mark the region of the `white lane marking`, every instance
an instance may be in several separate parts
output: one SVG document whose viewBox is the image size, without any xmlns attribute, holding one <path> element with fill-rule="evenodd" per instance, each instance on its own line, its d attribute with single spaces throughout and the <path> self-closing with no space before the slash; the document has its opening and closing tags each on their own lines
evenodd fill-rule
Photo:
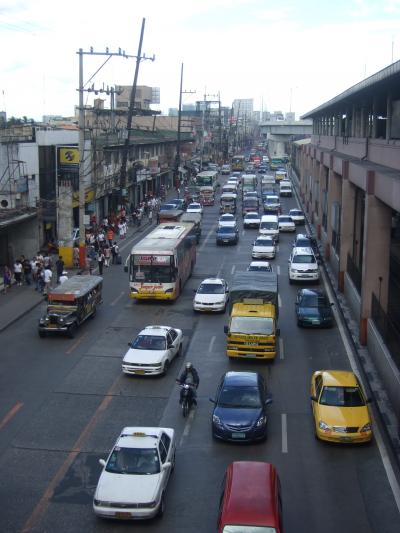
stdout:
<svg viewBox="0 0 400 533">
<path fill-rule="evenodd" d="M 216 336 L 215 335 L 211 337 L 208 349 L 208 352 L 211 353 L 216 339 Z"/>
<path fill-rule="evenodd" d="M 283 340 L 280 336 L 279 341 L 279 356 L 282 361 L 284 358 L 284 345 Z"/>
<path fill-rule="evenodd" d="M 276 247 L 276 251 L 279 252 L 280 248 L 279 247 L 279 243 Z"/>
<path fill-rule="evenodd" d="M 215 223 L 210 229 L 207 235 L 199 249 L 199 251 L 203 251 L 203 250 L 209 239 L 212 233 L 214 233 L 217 226 L 217 223 Z"/>
<path fill-rule="evenodd" d="M 219 269 L 217 273 L 217 278 L 220 278 L 225 264 L 225 258 L 226 256 L 224 255 Z"/>
<path fill-rule="evenodd" d="M 189 413 L 185 427 L 180 440 L 179 445 L 181 447 L 184 441 L 189 435 L 193 421 L 195 412 L 195 408 L 194 410 L 193 406 Z"/>
<path fill-rule="evenodd" d="M 370 413 L 373 424 L 373 429 L 374 437 L 378 447 L 386 474 L 396 503 L 399 513 L 400 511 L 400 486 L 395 475 L 386 446 L 384 442 L 373 412 L 371 409 Z M 332 309 L 350 364 L 353 372 L 357 374 L 365 390 L 366 388 L 362 377 L 358 371 L 358 366 L 353 353 L 352 348 L 348 340 L 342 320 L 335 306 L 333 306 Z M 327 280 L 325 271 L 321 269 L 324 286 L 330 301 L 334 301 L 333 294 Z"/>
<path fill-rule="evenodd" d="M 278 292 L 278 307 L 281 308 L 282 306 L 282 302 L 280 294 Z"/>
<path fill-rule="evenodd" d="M 120 299 L 125 293 L 123 290 L 110 304 L 110 306 L 114 306 Z"/>
<path fill-rule="evenodd" d="M 288 453 L 288 448 L 287 429 L 287 415 L 283 413 L 282 413 L 281 417 L 282 429 L 282 453 Z"/>
<path fill-rule="evenodd" d="M 246 235 L 245 234 L 245 230 L 243 229 L 241 233 L 242 236 Z"/>
<path fill-rule="evenodd" d="M 277 268 L 277 275 L 280 275 L 280 265 L 277 265 L 276 270 Z"/>
<path fill-rule="evenodd" d="M 231 274 L 233 275 L 235 271 L 236 267 L 236 265 L 233 265 L 231 270 Z"/>
</svg>

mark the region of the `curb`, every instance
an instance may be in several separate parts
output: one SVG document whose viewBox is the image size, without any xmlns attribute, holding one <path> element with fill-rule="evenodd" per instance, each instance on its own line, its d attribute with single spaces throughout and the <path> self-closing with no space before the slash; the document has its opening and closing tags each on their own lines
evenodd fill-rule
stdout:
<svg viewBox="0 0 400 533">
<path fill-rule="evenodd" d="M 45 301 L 45 298 L 42 299 L 26 308 L 20 313 L 4 325 L 0 327 L 0 332 L 2 332 L 8 328 L 10 326 L 16 322 L 21 318 L 27 314 L 39 305 Z"/>
</svg>

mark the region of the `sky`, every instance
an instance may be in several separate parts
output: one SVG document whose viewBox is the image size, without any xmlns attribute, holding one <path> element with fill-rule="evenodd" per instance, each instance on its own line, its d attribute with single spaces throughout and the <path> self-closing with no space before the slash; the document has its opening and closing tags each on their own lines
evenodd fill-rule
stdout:
<svg viewBox="0 0 400 533">
<path fill-rule="evenodd" d="M 236 98 L 254 98 L 254 109 L 296 111 L 296 118 L 320 105 L 365 78 L 400 59 L 400 0 L 118 0 L 115 4 L 101 0 L 0 0 L 0 111 L 6 111 L 8 117 L 26 117 L 41 120 L 43 115 L 73 116 L 78 100 L 78 49 L 89 51 L 91 46 L 97 52 L 125 50 L 127 54 L 136 56 L 143 17 L 145 25 L 142 53 L 155 57 L 155 61 L 142 60 L 137 84 L 160 87 L 161 105 L 152 107 L 167 113 L 170 107 L 178 108 L 181 63 L 184 64 L 183 90 L 197 92 L 181 96 L 184 104 L 204 99 L 216 100 L 220 94 L 222 105 L 230 107 Z M 132 85 L 136 61 L 114 56 L 101 68 L 107 56 L 85 56 L 83 63 L 85 83 L 90 77 L 96 88 L 118 85 Z M 93 103 L 93 95 L 85 92 L 85 104 Z"/>
</svg>

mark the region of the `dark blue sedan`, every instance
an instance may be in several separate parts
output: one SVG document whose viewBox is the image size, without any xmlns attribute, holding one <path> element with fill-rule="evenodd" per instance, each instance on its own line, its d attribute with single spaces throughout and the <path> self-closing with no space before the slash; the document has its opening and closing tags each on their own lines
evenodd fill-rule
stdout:
<svg viewBox="0 0 400 533">
<path fill-rule="evenodd" d="M 217 229 L 216 236 L 216 245 L 225 244 L 237 244 L 239 239 L 239 234 L 237 226 L 231 227 L 226 226 L 222 226 Z"/>
<path fill-rule="evenodd" d="M 317 289 L 311 289 L 305 288 L 298 291 L 295 304 L 295 309 L 297 320 L 297 324 L 300 326 L 317 327 L 331 327 L 333 324 L 333 315 L 331 306 L 332 306 L 323 290 Z"/>
<path fill-rule="evenodd" d="M 266 406 L 272 402 L 271 397 L 266 394 L 266 389 L 263 377 L 258 372 L 228 372 L 222 377 L 215 398 L 209 400 L 215 404 L 212 416 L 212 434 L 214 438 L 234 442 L 250 442 L 265 439 L 267 434 L 267 417 Z"/>
</svg>

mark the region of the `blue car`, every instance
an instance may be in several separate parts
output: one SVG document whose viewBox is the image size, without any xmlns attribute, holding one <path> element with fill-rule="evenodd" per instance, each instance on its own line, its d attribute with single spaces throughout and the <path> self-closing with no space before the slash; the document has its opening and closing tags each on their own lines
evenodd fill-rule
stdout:
<svg viewBox="0 0 400 533">
<path fill-rule="evenodd" d="M 298 326 L 317 327 L 329 327 L 333 326 L 333 315 L 331 307 L 332 306 L 323 290 L 305 288 L 298 291 L 295 303 L 295 309 Z"/>
<path fill-rule="evenodd" d="M 225 244 L 237 244 L 239 239 L 239 234 L 237 226 L 231 227 L 226 226 L 222 226 L 217 229 L 216 236 L 216 245 Z"/>
<path fill-rule="evenodd" d="M 212 434 L 214 438 L 226 441 L 237 442 L 251 442 L 265 439 L 267 434 L 267 413 L 266 408 L 272 401 L 271 397 L 267 395 L 264 379 L 258 372 L 231 372 L 226 373 L 221 380 L 214 399 L 209 398 L 214 405 L 212 417 Z"/>
</svg>

